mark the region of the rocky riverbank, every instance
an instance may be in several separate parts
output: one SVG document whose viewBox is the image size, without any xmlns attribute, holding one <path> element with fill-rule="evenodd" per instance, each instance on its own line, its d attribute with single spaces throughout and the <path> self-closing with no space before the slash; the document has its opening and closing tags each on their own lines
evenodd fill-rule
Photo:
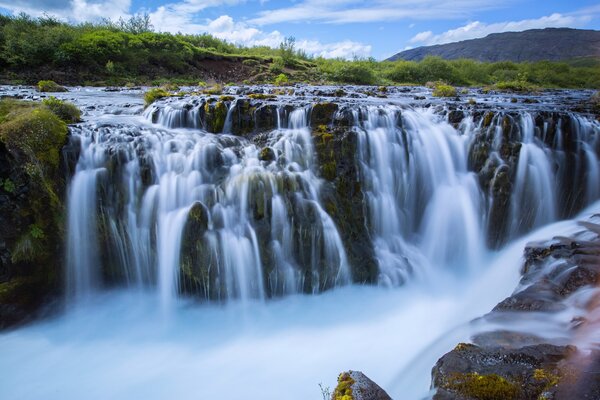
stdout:
<svg viewBox="0 0 600 400">
<path fill-rule="evenodd" d="M 600 312 L 600 292 L 598 288 L 600 272 L 600 216 L 581 222 L 581 231 L 571 237 L 557 237 L 547 242 L 530 244 L 526 249 L 520 285 L 512 295 L 498 304 L 484 319 L 498 322 L 499 330 L 477 334 L 470 344 L 462 343 L 441 358 L 433 369 L 433 387 L 439 389 L 433 399 L 592 399 L 600 398 L 600 383 L 598 367 L 600 360 L 597 332 Z M 534 334 L 531 329 L 521 330 L 529 324 L 546 320 L 556 325 L 554 330 L 551 323 Z"/>
</svg>

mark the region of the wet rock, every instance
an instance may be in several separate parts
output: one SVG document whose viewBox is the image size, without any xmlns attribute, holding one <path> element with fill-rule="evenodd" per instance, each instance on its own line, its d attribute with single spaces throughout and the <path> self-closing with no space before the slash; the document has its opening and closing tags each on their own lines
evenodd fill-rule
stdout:
<svg viewBox="0 0 600 400">
<path fill-rule="evenodd" d="M 548 343 L 548 339 L 528 333 L 501 330 L 481 333 L 472 338 L 475 344 L 460 344 L 453 350 L 440 358 L 432 372 L 432 386 L 438 390 L 433 399 L 576 399 L 597 399 L 600 390 L 596 371 L 591 373 L 587 365 L 600 365 L 600 353 L 579 352 L 574 346 Z M 566 309 L 565 299 L 575 293 L 598 283 L 600 276 L 600 231 L 599 216 L 594 216 L 590 221 L 581 222 L 582 230 L 569 237 L 558 237 L 545 242 L 530 244 L 526 249 L 520 289 L 498 304 L 485 319 L 491 322 L 526 320 L 528 312 L 541 313 L 552 313 Z M 596 328 L 584 318 L 575 318 L 569 328 L 579 331 Z M 585 306 L 592 314 L 600 305 L 597 296 Z"/>
<path fill-rule="evenodd" d="M 449 123 L 454 124 L 459 124 L 464 118 L 464 112 L 459 110 L 453 110 L 448 113 L 448 119 Z"/>
<path fill-rule="evenodd" d="M 527 346 L 515 349 L 505 348 L 486 348 L 470 344 L 461 343 L 453 350 L 442 357 L 436 364 L 432 371 L 432 386 L 439 389 L 432 399 L 490 399 L 523 400 L 536 399 L 545 392 L 557 384 L 561 373 L 558 367 L 558 363 L 574 352 L 574 348 L 569 346 L 557 346 L 546 344 Z"/>
<path fill-rule="evenodd" d="M 273 161 L 276 159 L 276 155 L 274 150 L 270 147 L 265 147 L 260 151 L 259 156 L 259 160 L 269 162 Z"/>
<path fill-rule="evenodd" d="M 316 127 L 325 125 L 326 126 L 331 124 L 333 120 L 335 114 L 339 107 L 337 103 L 327 102 L 325 103 L 320 103 L 314 104 L 311 109 L 309 118 L 311 127 L 316 128 Z"/>
<path fill-rule="evenodd" d="M 348 371 L 339 375 L 338 379 L 338 383 L 331 397 L 331 400 L 391 400 L 391 398 L 383 389 L 361 372 L 357 371 Z"/>
<path fill-rule="evenodd" d="M 354 281 L 358 283 L 373 283 L 377 281 L 378 268 L 369 232 L 365 223 L 366 219 L 364 203 L 364 195 L 360 180 L 358 165 L 356 160 L 358 141 L 356 132 L 341 128 L 331 129 L 324 125 L 319 125 L 312 133 L 321 177 L 325 178 L 325 182 L 321 189 L 321 200 L 325 209 L 332 218 L 338 228 L 347 253 Z"/>
</svg>

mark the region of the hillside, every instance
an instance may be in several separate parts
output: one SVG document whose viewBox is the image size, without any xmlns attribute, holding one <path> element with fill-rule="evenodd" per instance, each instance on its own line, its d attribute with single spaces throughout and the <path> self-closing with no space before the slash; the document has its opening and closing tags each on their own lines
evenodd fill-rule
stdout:
<svg viewBox="0 0 600 400">
<path fill-rule="evenodd" d="M 553 61 L 574 59 L 579 58 L 600 57 L 600 31 L 563 28 L 548 28 L 523 31 L 491 34 L 483 38 L 439 45 L 421 47 L 401 52 L 388 59 L 389 61 L 402 60 L 418 61 L 428 56 L 437 56 L 447 59 L 456 59 L 467 58 L 487 62 L 508 61 L 519 62 L 549 60 Z"/>
</svg>

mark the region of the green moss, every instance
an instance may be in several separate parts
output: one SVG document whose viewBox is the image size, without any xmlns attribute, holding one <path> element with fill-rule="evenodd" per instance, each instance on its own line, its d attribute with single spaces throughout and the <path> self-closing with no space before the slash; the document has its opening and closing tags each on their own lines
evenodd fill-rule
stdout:
<svg viewBox="0 0 600 400">
<path fill-rule="evenodd" d="M 219 101 L 225 102 L 234 101 L 235 99 L 235 97 L 234 96 L 224 95 L 222 96 L 220 96 Z"/>
<path fill-rule="evenodd" d="M 153 88 L 148 91 L 144 94 L 144 98 L 145 104 L 146 107 L 153 103 L 157 100 L 166 97 L 170 96 L 170 94 L 165 90 L 161 88 Z"/>
<path fill-rule="evenodd" d="M 49 80 L 42 80 L 38 82 L 37 87 L 40 92 L 65 92 L 68 90 L 62 86 L 58 85 L 56 82 Z"/>
<path fill-rule="evenodd" d="M 490 126 L 492 122 L 494 117 L 494 113 L 493 112 L 490 112 L 486 113 L 483 119 L 483 127 L 488 127 Z"/>
<path fill-rule="evenodd" d="M 213 85 L 213 86 L 202 91 L 203 94 L 212 95 L 222 94 L 223 88 L 221 85 L 217 84 Z"/>
<path fill-rule="evenodd" d="M 71 103 L 61 100 L 54 98 L 56 97 L 51 96 L 51 97 L 43 100 L 42 104 L 56 115 L 63 121 L 68 124 L 79 122 L 81 117 L 81 113 L 78 107 Z"/>
<path fill-rule="evenodd" d="M 337 167 L 335 161 L 325 163 L 322 167 L 323 177 L 324 178 L 330 181 L 335 179 L 336 175 Z"/>
<path fill-rule="evenodd" d="M 32 224 L 29 228 L 18 240 L 11 252 L 11 261 L 14 263 L 31 261 L 42 260 L 48 256 L 47 249 L 45 245 L 45 241 L 46 235 L 40 226 L 36 224 Z"/>
<path fill-rule="evenodd" d="M 438 83 L 434 85 L 434 89 L 432 95 L 435 97 L 456 97 L 457 95 L 457 89 L 452 86 L 444 84 Z"/>
<path fill-rule="evenodd" d="M 39 108 L 29 112 L 21 113 L 6 121 L 0 126 L 0 139 L 10 148 L 26 154 L 31 159 L 41 163 L 45 166 L 53 170 L 57 170 L 59 162 L 60 150 L 66 141 L 67 135 L 67 125 L 52 112 L 45 108 Z"/>
<path fill-rule="evenodd" d="M 338 111 L 338 106 L 336 103 L 328 102 L 321 103 L 314 104 L 311 112 L 311 126 L 329 125 L 333 119 L 334 114 Z"/>
<path fill-rule="evenodd" d="M 355 382 L 353 378 L 351 377 L 349 373 L 344 372 L 338 376 L 338 383 L 334 391 L 332 396 L 332 400 L 352 400 L 354 399 L 353 395 L 352 386 Z"/>
<path fill-rule="evenodd" d="M 218 102 L 211 103 L 207 102 L 204 107 L 205 115 L 205 119 L 208 131 L 214 133 L 218 133 L 222 132 L 227 114 L 227 107 L 223 101 L 216 101 Z"/>
<path fill-rule="evenodd" d="M 257 93 L 253 93 L 248 95 L 249 98 L 257 100 L 262 100 L 275 99 L 276 97 L 276 96 L 271 94 Z"/>
<path fill-rule="evenodd" d="M 466 374 L 457 373 L 451 376 L 443 387 L 445 389 L 456 393 L 464 397 L 473 398 L 480 400 L 506 400 L 517 399 L 520 393 L 519 386 L 506 380 L 506 379 L 496 374 L 482 375 L 475 372 Z"/>
<path fill-rule="evenodd" d="M 266 147 L 262 149 L 261 150 L 259 154 L 259 160 L 269 162 L 275 160 L 276 156 L 274 151 L 271 147 Z"/>
</svg>

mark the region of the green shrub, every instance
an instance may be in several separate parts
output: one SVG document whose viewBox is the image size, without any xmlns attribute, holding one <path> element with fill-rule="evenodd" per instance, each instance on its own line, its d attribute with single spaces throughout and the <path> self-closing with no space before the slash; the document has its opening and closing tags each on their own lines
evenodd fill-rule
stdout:
<svg viewBox="0 0 600 400">
<path fill-rule="evenodd" d="M 71 103 L 61 100 L 54 98 L 56 97 L 51 96 L 51 97 L 43 100 L 42 104 L 56 115 L 62 120 L 68 124 L 80 122 L 81 113 L 78 107 Z"/>
<path fill-rule="evenodd" d="M 332 79 L 337 82 L 344 83 L 370 85 L 376 83 L 376 78 L 373 70 L 367 63 L 361 62 L 344 63 L 341 67 L 332 73 Z"/>
<path fill-rule="evenodd" d="M 279 74 L 275 79 L 274 83 L 278 86 L 283 86 L 287 84 L 288 84 L 289 81 L 287 76 L 284 74 Z"/>
<path fill-rule="evenodd" d="M 272 63 L 269 67 L 269 71 L 274 74 L 277 74 L 282 73 L 285 66 L 283 59 L 280 57 L 275 57 Z"/>
<path fill-rule="evenodd" d="M 499 82 L 494 85 L 494 88 L 497 90 L 511 92 L 534 92 L 540 89 L 536 86 L 523 80 L 514 80 L 516 81 Z"/>
<path fill-rule="evenodd" d="M 59 85 L 55 82 L 50 80 L 43 80 L 38 82 L 37 86 L 39 91 L 42 92 L 65 92 L 68 90 L 67 89 Z"/>
<path fill-rule="evenodd" d="M 170 95 L 167 91 L 162 88 L 152 88 L 145 93 L 144 96 L 145 105 L 146 107 L 153 103 L 157 100 L 165 97 L 169 97 Z"/>
<path fill-rule="evenodd" d="M 446 84 L 438 83 L 436 83 L 432 95 L 435 97 L 456 97 L 457 95 L 457 89 L 452 86 Z"/>
</svg>

